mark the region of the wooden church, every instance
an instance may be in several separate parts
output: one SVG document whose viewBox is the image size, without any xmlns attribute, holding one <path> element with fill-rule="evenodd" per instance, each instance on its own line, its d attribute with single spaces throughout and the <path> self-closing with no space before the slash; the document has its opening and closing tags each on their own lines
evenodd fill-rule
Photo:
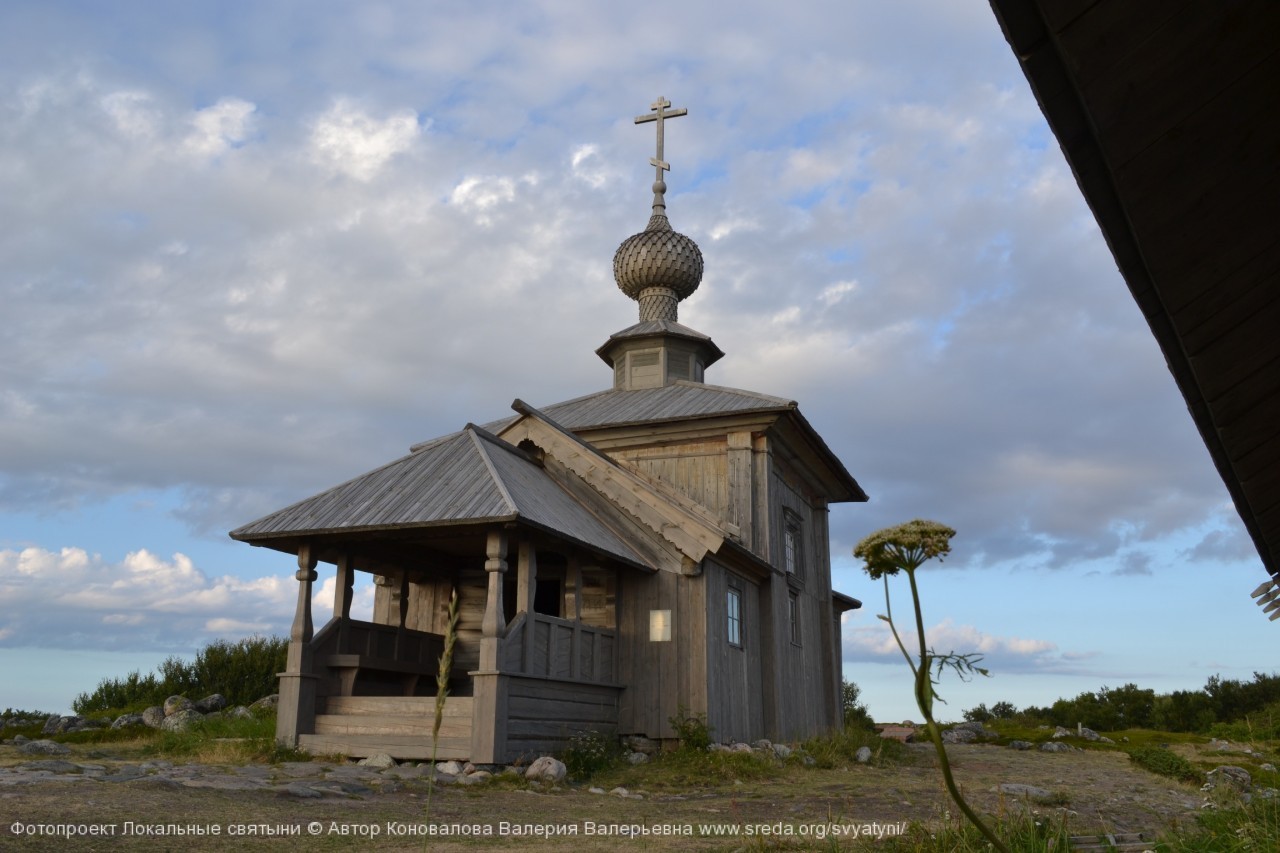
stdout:
<svg viewBox="0 0 1280 853">
<path fill-rule="evenodd" d="M 677 322 L 677 305 L 700 285 L 704 260 L 694 240 L 673 230 L 664 211 L 663 121 L 686 113 L 660 98 L 638 122 L 656 121 L 658 143 L 652 214 L 646 229 L 622 242 L 613 261 L 619 289 L 639 303 L 639 323 L 613 334 L 597 351 L 614 376 L 610 389 L 538 409 L 517 399 L 511 417 L 415 445 L 405 457 L 232 531 L 232 538 L 297 556 L 299 589 L 286 670 L 281 676 L 277 738 L 315 752 L 500 762 L 557 751 L 582 731 L 672 741 L 671 717 L 704 713 L 717 741 L 796 740 L 837 727 L 841 721 L 841 614 L 861 604 L 831 589 L 828 504 L 866 500 L 866 495 L 791 400 L 704 383 L 704 371 L 724 355 L 710 338 Z M 434 744 L 436 677 L 454 592 L 461 602 L 443 723 Z M 332 618 L 314 631 L 311 600 L 319 562 L 337 567 Z M 372 621 L 353 620 L 350 611 L 355 572 L 371 573 L 377 586 Z"/>
</svg>

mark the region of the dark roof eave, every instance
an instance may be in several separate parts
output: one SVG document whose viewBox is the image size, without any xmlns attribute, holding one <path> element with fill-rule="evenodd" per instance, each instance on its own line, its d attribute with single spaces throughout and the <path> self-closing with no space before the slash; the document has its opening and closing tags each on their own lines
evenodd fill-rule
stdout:
<svg viewBox="0 0 1280 853">
<path fill-rule="evenodd" d="M 832 596 L 833 604 L 837 611 L 841 613 L 853 610 L 859 609 L 863 606 L 861 601 L 845 594 L 832 590 Z"/>
</svg>

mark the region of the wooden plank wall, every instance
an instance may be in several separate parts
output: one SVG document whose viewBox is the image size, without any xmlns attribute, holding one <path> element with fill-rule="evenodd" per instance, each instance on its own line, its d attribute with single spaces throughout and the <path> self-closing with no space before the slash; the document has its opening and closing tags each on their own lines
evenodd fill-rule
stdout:
<svg viewBox="0 0 1280 853">
<path fill-rule="evenodd" d="M 729 495 L 727 442 L 724 438 L 674 445 L 613 451 L 610 455 L 631 463 L 648 476 L 661 480 L 713 512 L 719 518 L 728 520 Z"/>
<path fill-rule="evenodd" d="M 772 646 L 777 656 L 775 684 L 777 707 L 776 736 L 789 740 L 796 740 L 826 731 L 837 723 L 833 694 L 838 666 L 832 660 L 831 591 L 827 513 L 825 506 L 815 507 L 775 463 L 770 480 L 771 529 L 778 533 L 770 538 L 770 559 L 776 565 L 783 566 L 782 539 L 784 508 L 800 517 L 802 528 L 802 567 L 799 584 L 791 585 L 784 576 L 776 576 L 764 605 L 770 611 L 774 626 Z M 798 645 L 791 640 L 788 594 L 797 593 L 801 639 Z"/>
<path fill-rule="evenodd" d="M 691 713 L 707 712 L 706 599 L 704 579 L 664 572 L 651 575 L 623 575 L 619 594 L 621 611 L 617 640 L 618 681 L 626 686 L 620 698 L 619 729 L 622 734 L 641 734 L 654 738 L 673 738 L 674 734 L 669 722 L 683 703 Z M 650 614 L 651 610 L 670 610 L 672 615 L 672 641 L 652 643 L 649 638 Z"/>
<path fill-rule="evenodd" d="M 762 658 L 766 636 L 763 628 L 759 585 L 729 571 L 709 559 L 705 568 L 708 619 L 706 637 L 708 709 L 708 722 L 717 741 L 731 740 L 750 742 L 766 736 L 762 674 Z M 729 645 L 727 633 L 727 602 L 728 588 L 731 581 L 742 594 L 742 646 Z"/>
<path fill-rule="evenodd" d="M 507 676 L 507 760 L 557 753 L 566 748 L 571 737 L 587 732 L 597 732 L 610 738 L 617 735 L 620 688 L 517 676 Z"/>
<path fill-rule="evenodd" d="M 469 681 L 465 674 L 478 668 L 482 622 L 487 594 L 487 579 L 482 568 L 460 571 L 455 578 L 424 578 L 409 583 L 409 604 L 405 626 L 412 629 L 442 634 L 447 630 L 449 597 L 454 584 L 458 586 L 460 598 L 457 642 L 455 647 L 451 681 L 459 688 Z M 384 624 L 397 624 L 399 617 L 399 583 L 394 581 L 390 584 L 376 586 L 373 621 Z"/>
</svg>

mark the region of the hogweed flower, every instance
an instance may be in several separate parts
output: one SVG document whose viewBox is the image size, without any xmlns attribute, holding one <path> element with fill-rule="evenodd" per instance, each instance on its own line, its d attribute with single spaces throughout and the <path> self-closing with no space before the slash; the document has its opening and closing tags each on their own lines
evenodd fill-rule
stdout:
<svg viewBox="0 0 1280 853">
<path fill-rule="evenodd" d="M 853 550 L 854 557 L 864 561 L 866 570 L 872 579 L 878 579 L 885 575 L 895 575 L 901 570 L 913 571 L 925 562 L 935 558 L 941 561 L 950 551 L 950 539 L 956 535 L 956 531 L 948 526 L 932 521 L 917 519 L 900 525 L 879 530 L 862 539 Z"/>
</svg>

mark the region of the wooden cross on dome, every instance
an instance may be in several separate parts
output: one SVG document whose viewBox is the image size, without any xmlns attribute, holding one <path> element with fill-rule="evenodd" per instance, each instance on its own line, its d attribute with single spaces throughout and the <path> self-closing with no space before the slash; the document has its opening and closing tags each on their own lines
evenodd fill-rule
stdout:
<svg viewBox="0 0 1280 853">
<path fill-rule="evenodd" d="M 670 165 L 663 160 L 664 154 L 664 120 L 671 118 L 687 115 L 687 109 L 666 110 L 672 105 L 662 95 L 651 106 L 652 113 L 635 117 L 635 123 L 656 122 L 657 153 L 655 158 L 650 158 L 650 164 L 656 167 L 655 182 L 663 182 L 663 171 L 670 171 Z"/>
</svg>

